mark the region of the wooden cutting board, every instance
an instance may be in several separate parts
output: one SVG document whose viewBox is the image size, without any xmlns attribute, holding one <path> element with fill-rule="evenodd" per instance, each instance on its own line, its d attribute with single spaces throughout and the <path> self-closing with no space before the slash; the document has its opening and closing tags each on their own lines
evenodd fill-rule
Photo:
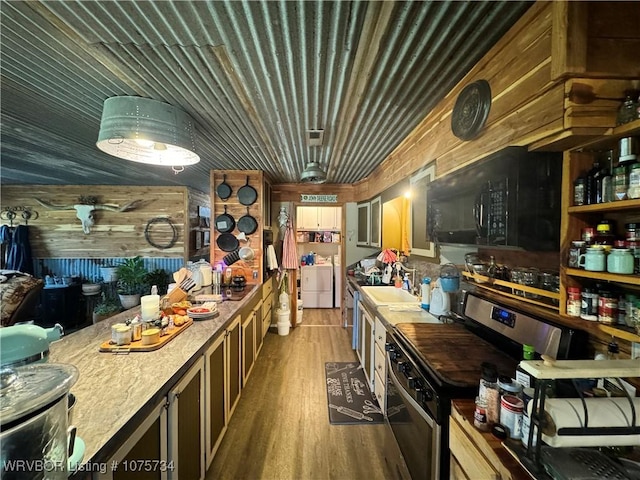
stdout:
<svg viewBox="0 0 640 480">
<path fill-rule="evenodd" d="M 162 347 L 191 325 L 194 319 L 191 318 L 180 326 L 168 329 L 166 334 L 161 336 L 158 343 L 147 345 L 143 345 L 141 340 L 134 341 L 127 345 L 118 345 L 114 344 L 109 340 L 102 343 L 99 350 L 101 352 L 147 352 L 156 350 Z"/>
<path fill-rule="evenodd" d="M 481 377 L 481 362 L 490 362 L 497 366 L 499 375 L 505 375 L 513 379 L 518 362 L 500 351 L 495 347 L 459 325 L 455 324 L 400 323 L 396 325 L 397 329 L 410 343 L 440 381 L 459 387 L 470 387 L 478 384 Z"/>
</svg>

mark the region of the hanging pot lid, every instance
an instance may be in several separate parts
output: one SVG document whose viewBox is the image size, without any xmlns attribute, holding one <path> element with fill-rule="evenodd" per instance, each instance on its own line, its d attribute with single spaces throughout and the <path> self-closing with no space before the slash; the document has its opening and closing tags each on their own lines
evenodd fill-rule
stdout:
<svg viewBox="0 0 640 480">
<path fill-rule="evenodd" d="M 49 363 L 47 364 L 36 364 L 10 368 L 6 367 L 0 370 L 0 421 L 3 426 L 27 416 L 31 413 L 36 411 L 67 395 L 71 388 L 77 381 L 79 373 L 74 365 Z"/>
</svg>

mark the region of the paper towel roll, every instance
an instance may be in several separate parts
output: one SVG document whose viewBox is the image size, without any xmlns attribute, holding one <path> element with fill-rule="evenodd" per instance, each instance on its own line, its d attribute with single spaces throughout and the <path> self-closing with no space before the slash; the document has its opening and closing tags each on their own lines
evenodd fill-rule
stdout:
<svg viewBox="0 0 640 480">
<path fill-rule="evenodd" d="M 575 435 L 557 434 L 564 428 L 577 428 L 584 427 L 584 408 L 580 398 L 550 398 L 545 400 L 545 412 L 553 423 L 555 429 L 543 428 L 542 440 L 550 446 L 555 447 L 596 446 L 615 446 L 640 445 L 640 434 L 630 435 Z M 588 414 L 588 427 L 630 427 L 632 423 L 631 405 L 627 397 L 614 397 L 610 398 L 585 398 Z M 640 425 L 640 398 L 632 398 L 635 410 L 635 426 Z M 531 400 L 527 407 L 527 412 L 531 413 L 533 403 Z"/>
</svg>

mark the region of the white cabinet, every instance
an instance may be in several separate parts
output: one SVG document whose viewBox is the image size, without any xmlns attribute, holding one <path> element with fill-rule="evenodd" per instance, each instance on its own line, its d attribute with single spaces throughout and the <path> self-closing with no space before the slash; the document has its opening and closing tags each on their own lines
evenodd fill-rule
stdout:
<svg viewBox="0 0 640 480">
<path fill-rule="evenodd" d="M 205 405 L 206 465 L 209 467 L 226 431 L 228 423 L 240 397 L 241 386 L 240 335 L 240 318 L 239 314 L 205 352 Z"/>
<path fill-rule="evenodd" d="M 169 473 L 169 479 L 203 479 L 205 475 L 205 436 L 204 419 L 205 415 L 204 380 L 204 358 L 200 357 L 196 362 L 175 386 L 168 393 L 168 441 L 169 457 L 173 462 L 173 469 Z"/>
<path fill-rule="evenodd" d="M 341 226 L 341 220 L 342 216 L 340 207 L 317 207 L 301 206 L 297 208 L 297 215 L 296 224 L 297 230 L 316 230 L 320 231 L 333 230 L 340 230 Z"/>
<path fill-rule="evenodd" d="M 381 197 L 379 196 L 367 202 L 357 204 L 358 229 L 357 234 L 357 246 L 381 247 L 381 228 L 382 210 Z"/>
<path fill-rule="evenodd" d="M 436 254 L 435 245 L 430 239 L 428 235 L 428 212 L 427 197 L 428 185 L 435 177 L 435 167 L 433 164 L 417 173 L 410 178 L 411 198 L 411 218 L 410 222 L 411 230 L 409 238 L 411 242 L 411 254 L 434 258 Z"/>
<path fill-rule="evenodd" d="M 375 323 L 374 317 L 368 312 L 360 301 L 358 307 L 360 311 L 360 328 L 359 357 L 371 392 L 374 392 L 374 379 L 375 371 L 374 367 L 375 343 L 374 333 Z"/>
<path fill-rule="evenodd" d="M 370 202 L 365 203 L 361 203 L 357 205 L 357 240 L 356 242 L 357 246 L 370 246 Z"/>
<path fill-rule="evenodd" d="M 334 295 L 333 290 L 333 266 L 330 264 L 322 264 L 324 265 L 301 266 L 301 279 L 300 283 L 301 293 L 301 298 L 303 302 L 304 308 L 333 308 Z"/>
<path fill-rule="evenodd" d="M 374 337 L 374 350 L 373 348 L 374 357 L 373 361 L 375 374 L 374 387 L 374 394 L 384 412 L 384 404 L 386 389 L 386 379 L 387 375 L 386 368 L 386 355 L 385 351 L 386 335 L 386 328 L 380 319 L 376 316 L 373 335 Z"/>
</svg>

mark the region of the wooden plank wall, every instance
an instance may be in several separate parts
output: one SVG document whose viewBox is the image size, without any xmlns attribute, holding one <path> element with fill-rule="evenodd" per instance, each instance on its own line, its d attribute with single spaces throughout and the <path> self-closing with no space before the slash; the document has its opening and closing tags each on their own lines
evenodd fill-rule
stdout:
<svg viewBox="0 0 640 480">
<path fill-rule="evenodd" d="M 141 256 L 146 257 L 182 257 L 187 261 L 189 223 L 193 208 L 189 208 L 189 195 L 186 187 L 94 186 L 68 185 L 64 186 L 16 185 L 2 186 L 1 199 L 1 208 L 13 206 L 30 206 L 38 213 L 38 217 L 29 221 L 30 228 L 30 241 L 34 256 L 44 258 L 92 258 Z M 122 205 L 137 199 L 142 200 L 140 206 L 128 212 L 116 212 L 105 210 L 95 211 L 95 223 L 89 234 L 84 234 L 75 210 L 52 210 L 40 205 L 35 201 L 36 197 L 55 205 L 73 205 L 78 203 L 79 196 L 97 195 L 100 203 Z M 157 217 L 168 217 L 178 233 L 178 238 L 173 248 L 159 249 L 149 244 L 145 238 L 145 228 L 150 220 Z M 152 241 L 161 244 L 167 244 L 173 235 L 169 225 L 159 224 L 151 229 Z M 197 195 L 198 201 L 206 201 L 206 196 Z M 21 218 L 18 222 L 24 224 Z"/>
<path fill-rule="evenodd" d="M 256 202 L 249 206 L 249 214 L 255 218 L 258 223 L 258 228 L 255 233 L 246 236 L 251 240 L 247 243 L 240 242 L 240 247 L 249 246 L 254 249 L 254 260 L 247 262 L 240 260 L 231 266 L 234 275 L 244 274 L 248 284 L 255 284 L 262 283 L 263 277 L 263 232 L 264 224 L 263 220 L 264 180 L 263 172 L 256 170 L 212 170 L 210 177 L 212 209 L 211 232 L 211 253 L 210 264 L 217 266 L 228 253 L 220 249 L 217 244 L 217 240 L 220 234 L 215 228 L 215 218 L 225 212 L 224 207 L 227 206 L 227 213 L 233 217 L 237 224 L 241 217 L 247 214 L 247 206 L 240 203 L 237 195 L 240 188 L 249 183 L 256 191 L 258 196 Z M 232 188 L 232 196 L 223 202 L 216 194 L 216 187 L 223 182 L 223 175 L 226 175 L 226 181 Z M 236 236 L 241 233 L 236 226 L 231 233 Z M 258 271 L 257 278 L 253 278 L 253 271 Z"/>
</svg>

